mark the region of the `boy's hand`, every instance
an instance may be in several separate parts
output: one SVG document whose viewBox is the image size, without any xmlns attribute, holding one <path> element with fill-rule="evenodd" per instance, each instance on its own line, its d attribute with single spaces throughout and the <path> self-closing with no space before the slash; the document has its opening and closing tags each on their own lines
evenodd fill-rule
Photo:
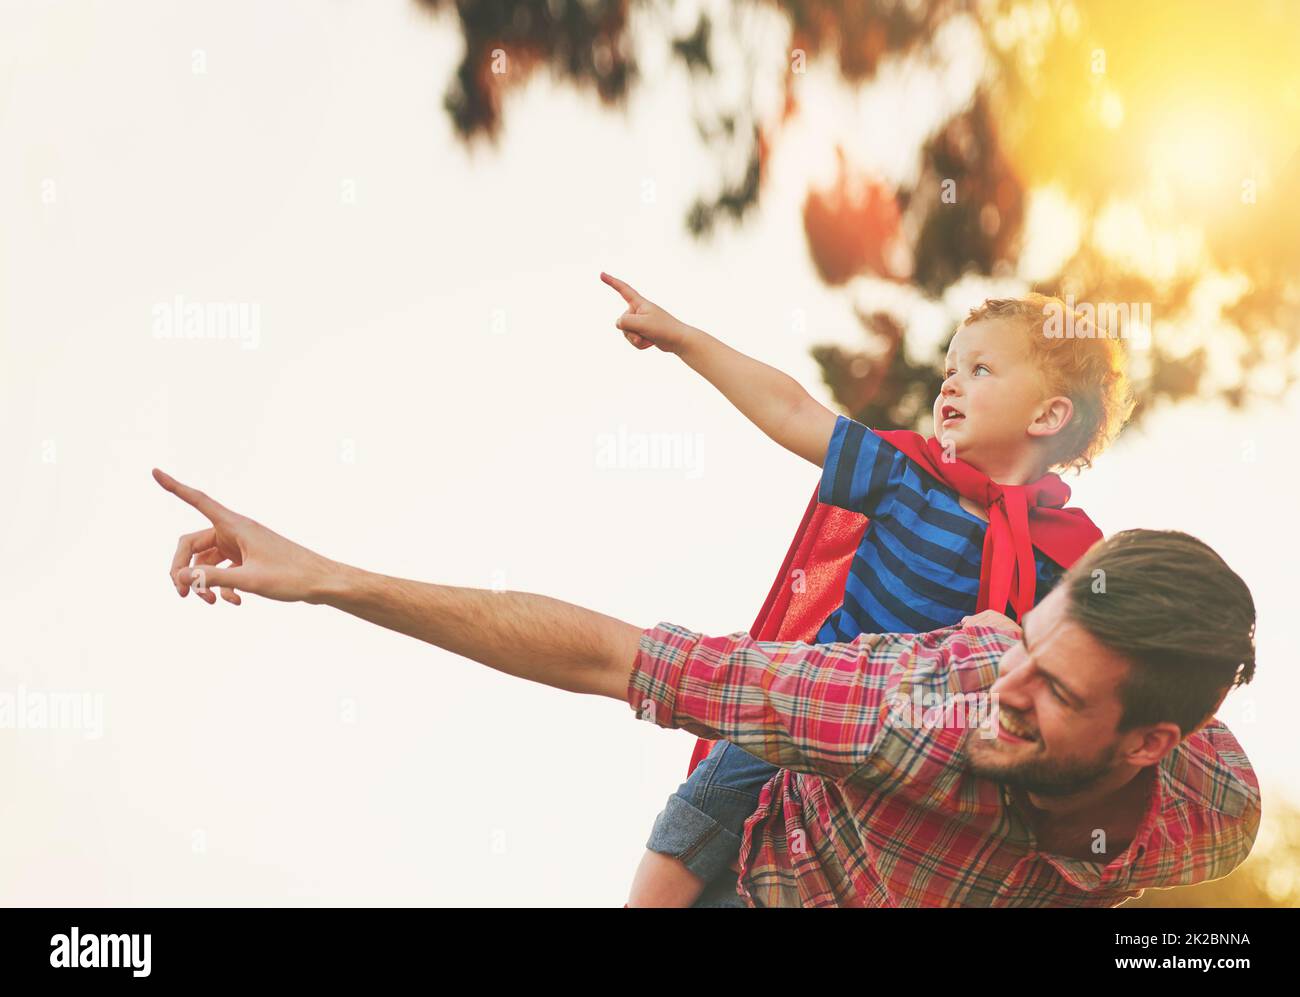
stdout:
<svg viewBox="0 0 1300 997">
<path fill-rule="evenodd" d="M 687 343 L 692 331 L 690 327 L 640 295 L 626 283 L 602 271 L 601 280 L 619 292 L 628 305 L 627 309 L 619 318 L 616 325 L 632 345 L 641 350 L 654 346 L 665 352 L 679 354 Z"/>
<path fill-rule="evenodd" d="M 962 618 L 961 623 L 963 629 L 976 626 L 986 626 L 1006 632 L 1018 637 L 1022 631 L 1020 625 L 1005 615 L 993 610 L 985 610 L 976 614 Z"/>
</svg>

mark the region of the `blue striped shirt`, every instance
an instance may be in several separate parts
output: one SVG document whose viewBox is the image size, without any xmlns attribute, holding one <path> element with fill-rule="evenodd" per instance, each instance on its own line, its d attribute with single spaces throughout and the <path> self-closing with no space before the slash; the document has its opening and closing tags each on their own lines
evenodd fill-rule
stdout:
<svg viewBox="0 0 1300 997">
<path fill-rule="evenodd" d="M 819 501 L 866 515 L 871 519 L 851 565 L 842 606 L 829 616 L 816 637 L 817 644 L 853 641 L 861 633 L 923 633 L 950 626 L 976 611 L 986 523 L 961 507 L 958 492 L 937 479 L 867 427 L 841 415 L 833 430 L 819 486 Z M 1064 569 L 1034 548 L 1037 576 L 1035 603 L 1043 599 L 1064 573 Z"/>
</svg>

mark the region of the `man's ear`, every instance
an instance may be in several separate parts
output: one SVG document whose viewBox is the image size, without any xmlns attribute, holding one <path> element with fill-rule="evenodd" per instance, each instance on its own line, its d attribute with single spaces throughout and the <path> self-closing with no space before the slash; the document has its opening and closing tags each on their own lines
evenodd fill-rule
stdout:
<svg viewBox="0 0 1300 997">
<path fill-rule="evenodd" d="M 1071 419 L 1074 411 L 1072 402 L 1067 396 L 1054 396 L 1043 402 L 1039 407 L 1028 429 L 1029 435 L 1040 437 L 1052 436 L 1064 429 Z"/>
<path fill-rule="evenodd" d="M 1140 745 L 1128 753 L 1125 759 L 1129 764 L 1144 766 L 1158 763 L 1181 743 L 1184 736 L 1176 724 L 1169 722 L 1161 722 L 1147 727 Z"/>
</svg>

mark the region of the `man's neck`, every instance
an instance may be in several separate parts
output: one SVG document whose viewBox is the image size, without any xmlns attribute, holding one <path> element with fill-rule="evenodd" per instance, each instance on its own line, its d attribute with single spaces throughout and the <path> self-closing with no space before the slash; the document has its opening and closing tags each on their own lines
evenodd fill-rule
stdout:
<svg viewBox="0 0 1300 997">
<path fill-rule="evenodd" d="M 1029 791 L 1026 796 L 1035 809 L 1057 818 L 1065 818 L 1083 813 L 1103 812 L 1118 805 L 1122 808 L 1135 797 L 1145 798 L 1155 766 L 1122 766 L 1109 775 L 1103 777 L 1085 790 L 1066 796 L 1042 796 Z"/>
<path fill-rule="evenodd" d="M 1107 830 L 1110 837 L 1120 839 L 1125 846 L 1145 815 L 1153 780 L 1157 777 L 1155 765 L 1138 768 L 1128 766 L 1079 793 L 1061 797 L 1045 797 L 1026 791 L 1021 797 L 1028 804 L 1037 831 L 1050 833 L 1062 829 L 1076 830 L 1083 825 Z"/>
</svg>

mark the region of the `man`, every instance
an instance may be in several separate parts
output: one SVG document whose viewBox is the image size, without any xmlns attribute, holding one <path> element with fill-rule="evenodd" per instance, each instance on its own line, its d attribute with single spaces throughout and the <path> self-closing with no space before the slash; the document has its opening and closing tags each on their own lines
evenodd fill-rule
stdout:
<svg viewBox="0 0 1300 997">
<path fill-rule="evenodd" d="M 849 644 L 756 642 L 743 633 L 711 638 L 667 623 L 647 630 L 545 596 L 434 585 L 384 576 L 342 564 L 307 550 L 155 469 L 155 480 L 208 518 L 211 526 L 180 538 L 169 572 L 179 594 L 239 604 L 241 590 L 273 599 L 328 605 L 514 675 L 572 691 L 626 700 L 647 720 L 734 744 L 784 769 L 768 785 L 745 830 L 736 894 L 754 906 L 1113 906 L 1149 887 L 1186 885 L 1225 876 L 1248 855 L 1258 828 L 1261 795 L 1250 763 L 1230 731 L 1212 717 L 1230 688 L 1254 677 L 1254 605 L 1247 587 L 1207 545 L 1182 533 L 1132 530 L 1098 543 L 1018 626 L 988 612 L 959 626 L 920 635 L 862 635 Z M 727 905 L 730 888 L 703 901 Z"/>
</svg>

